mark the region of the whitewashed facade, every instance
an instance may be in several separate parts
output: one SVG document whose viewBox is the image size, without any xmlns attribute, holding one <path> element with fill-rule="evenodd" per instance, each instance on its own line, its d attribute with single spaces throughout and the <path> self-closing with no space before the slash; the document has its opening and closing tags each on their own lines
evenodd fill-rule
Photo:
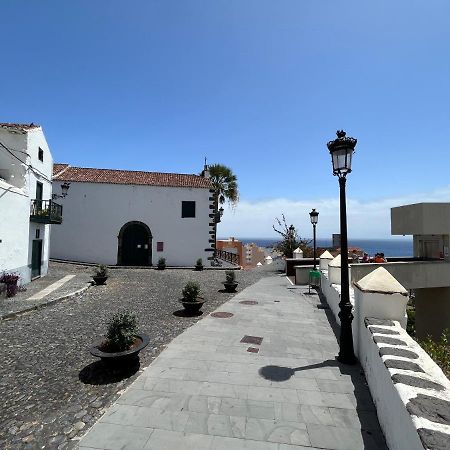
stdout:
<svg viewBox="0 0 450 450">
<path fill-rule="evenodd" d="M 64 223 L 57 229 L 52 230 L 51 247 L 51 257 L 56 259 L 127 266 L 147 266 L 156 265 L 161 257 L 165 257 L 167 266 L 194 266 L 197 259 L 202 257 L 204 265 L 213 254 L 214 246 L 213 234 L 214 226 L 212 185 L 209 179 L 198 175 L 174 174 L 117 170 L 79 168 L 61 164 L 55 164 L 54 180 L 70 182 L 70 194 L 62 201 L 64 208 Z"/>
<path fill-rule="evenodd" d="M 56 222 L 50 220 L 52 189 L 52 175 L 53 163 L 52 156 L 41 127 L 33 124 L 22 124 L 0 123 L 0 273 L 7 272 L 14 272 L 20 275 L 19 284 L 26 284 L 34 277 L 47 275 L 48 268 L 50 233 L 50 223 L 59 223 L 60 213 Z"/>
</svg>

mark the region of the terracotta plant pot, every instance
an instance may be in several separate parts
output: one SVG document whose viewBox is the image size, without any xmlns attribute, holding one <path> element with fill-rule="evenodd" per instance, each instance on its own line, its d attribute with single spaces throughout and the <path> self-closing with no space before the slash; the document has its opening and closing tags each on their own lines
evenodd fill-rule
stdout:
<svg viewBox="0 0 450 450">
<path fill-rule="evenodd" d="M 102 351 L 105 344 L 104 339 L 89 349 L 91 355 L 101 358 L 102 361 L 108 364 L 121 365 L 128 364 L 136 360 L 140 351 L 144 349 L 149 343 L 149 337 L 142 333 L 138 333 L 136 337 L 135 341 L 132 347 L 128 350 L 120 352 L 112 352 Z"/>
</svg>

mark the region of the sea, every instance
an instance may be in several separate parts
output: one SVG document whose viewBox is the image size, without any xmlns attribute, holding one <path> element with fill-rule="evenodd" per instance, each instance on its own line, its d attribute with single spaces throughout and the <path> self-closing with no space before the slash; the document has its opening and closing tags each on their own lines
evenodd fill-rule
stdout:
<svg viewBox="0 0 450 450">
<path fill-rule="evenodd" d="M 413 257 L 413 241 L 411 236 L 411 239 L 358 239 L 349 238 L 348 247 L 356 247 L 361 249 L 372 256 L 380 252 L 384 253 L 386 257 Z M 261 247 L 273 247 L 280 239 L 266 238 L 251 238 L 243 237 L 241 238 L 235 237 L 245 244 L 250 243 L 254 243 Z M 327 239 L 317 238 L 317 247 L 327 248 L 332 246 L 332 242 L 331 239 Z"/>
</svg>

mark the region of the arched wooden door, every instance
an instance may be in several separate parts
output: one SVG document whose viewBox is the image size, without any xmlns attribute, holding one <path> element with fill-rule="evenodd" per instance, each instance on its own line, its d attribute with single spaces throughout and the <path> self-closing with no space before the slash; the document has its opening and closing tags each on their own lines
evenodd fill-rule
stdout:
<svg viewBox="0 0 450 450">
<path fill-rule="evenodd" d="M 152 265 L 152 235 L 148 226 L 141 222 L 133 221 L 125 224 L 120 230 L 118 238 L 118 265 L 133 266 L 147 266 Z"/>
</svg>

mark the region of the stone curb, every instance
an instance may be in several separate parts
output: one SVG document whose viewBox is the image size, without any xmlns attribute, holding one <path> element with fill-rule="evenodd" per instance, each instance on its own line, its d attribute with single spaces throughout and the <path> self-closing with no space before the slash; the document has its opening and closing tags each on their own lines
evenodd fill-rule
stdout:
<svg viewBox="0 0 450 450">
<path fill-rule="evenodd" d="M 0 315 L 0 321 L 12 320 L 26 313 L 38 310 L 58 303 L 75 296 L 83 292 L 93 285 L 90 283 L 84 287 L 70 293 L 62 296 L 55 299 L 50 300 L 44 303 L 40 304 L 27 308 L 14 312 L 4 314 Z"/>
</svg>

